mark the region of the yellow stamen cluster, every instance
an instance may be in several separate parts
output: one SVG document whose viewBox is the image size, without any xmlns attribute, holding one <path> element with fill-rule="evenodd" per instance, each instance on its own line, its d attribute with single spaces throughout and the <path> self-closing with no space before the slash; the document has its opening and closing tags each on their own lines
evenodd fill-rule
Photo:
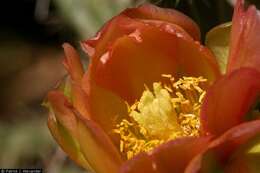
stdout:
<svg viewBox="0 0 260 173">
<path fill-rule="evenodd" d="M 162 144 L 164 141 L 157 139 L 150 139 L 146 138 L 148 137 L 146 130 L 141 128 L 136 122 L 132 123 L 125 119 L 124 119 L 117 125 L 117 129 L 114 130 L 114 132 L 120 134 L 120 151 L 121 153 L 125 153 L 127 158 L 129 159 L 133 157 L 135 155 L 141 152 L 147 152 L 151 150 L 160 144 Z"/>
<path fill-rule="evenodd" d="M 200 128 L 199 113 L 202 100 L 206 92 L 201 88 L 201 84 L 207 81 L 207 80 L 201 77 L 196 78 L 194 77 L 184 77 L 175 82 L 173 77 L 169 75 L 162 75 L 171 81 L 167 84 L 163 84 L 159 82 L 153 83 L 153 92 L 146 87 L 146 89 L 143 93 L 139 101 L 130 107 L 129 108 L 129 120 L 124 119 L 118 124 L 114 132 L 120 135 L 120 149 L 121 153 L 125 154 L 128 159 L 141 152 L 147 152 L 161 144 L 172 139 L 185 136 L 198 136 L 200 132 Z"/>
</svg>

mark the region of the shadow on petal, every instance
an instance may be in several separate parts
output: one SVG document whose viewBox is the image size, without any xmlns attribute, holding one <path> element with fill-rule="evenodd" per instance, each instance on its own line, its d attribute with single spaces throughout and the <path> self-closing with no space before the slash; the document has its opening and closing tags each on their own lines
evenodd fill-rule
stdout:
<svg viewBox="0 0 260 173">
<path fill-rule="evenodd" d="M 201 109 L 201 123 L 204 133 L 210 133 L 214 135 L 219 135 L 221 134 L 230 128 L 243 122 L 248 120 L 248 117 L 252 108 L 252 107 L 257 100 L 259 95 L 260 89 L 260 73 L 254 69 L 248 68 L 242 68 L 235 71 L 230 74 L 225 76 L 219 80 L 209 88 L 203 102 Z"/>
<path fill-rule="evenodd" d="M 260 128 L 260 120 L 254 120 L 256 121 L 247 122 L 232 128 L 219 137 L 214 140 L 208 145 L 207 149 L 200 154 L 195 157 L 189 164 L 184 173 L 201 173 L 222 172 L 241 172 L 248 173 L 250 168 L 248 164 L 244 162 L 247 158 L 243 156 L 245 153 L 245 147 L 253 140 L 257 137 L 259 142 Z M 259 163 L 260 160 L 256 160 Z M 259 159 L 259 155 L 258 158 Z"/>
<path fill-rule="evenodd" d="M 117 150 L 112 142 L 102 129 L 96 124 L 93 121 L 85 119 L 81 116 L 77 114 L 77 123 L 79 138 L 78 138 L 81 150 L 86 159 L 97 173 L 107 173 L 108 171 L 111 173 L 118 173 L 119 168 L 123 162 L 118 150 Z"/>
<path fill-rule="evenodd" d="M 199 137 L 201 138 L 191 137 L 183 138 L 171 141 L 161 145 L 149 153 L 143 153 L 136 156 L 125 163 L 121 168 L 121 173 L 141 173 L 143 169 L 148 173 L 179 173 L 184 171 L 187 164 L 191 161 L 193 157 L 200 153 L 206 148 L 210 141 L 211 137 L 209 136 L 207 137 Z"/>
<path fill-rule="evenodd" d="M 151 87 L 152 83 L 158 81 L 162 80 L 161 74 L 170 74 L 176 78 L 184 76 L 192 76 L 197 77 L 202 76 L 208 79 L 211 84 L 220 74 L 217 63 L 212 53 L 206 48 L 193 41 L 184 36 L 180 30 L 176 29 L 175 32 L 170 33 L 151 25 L 140 29 L 134 32 L 135 38 L 130 34 L 117 39 L 106 54 L 100 58 L 98 64 L 96 64 L 95 68 L 90 66 L 89 75 L 96 83 L 98 85 L 106 89 L 111 91 L 125 100 L 130 104 L 140 97 L 146 83 L 147 87 Z"/>
</svg>

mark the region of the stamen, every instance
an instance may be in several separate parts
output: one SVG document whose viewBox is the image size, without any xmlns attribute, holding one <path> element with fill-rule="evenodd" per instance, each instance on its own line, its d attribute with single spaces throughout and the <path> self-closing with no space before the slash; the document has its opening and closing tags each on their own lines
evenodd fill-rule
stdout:
<svg viewBox="0 0 260 173">
<path fill-rule="evenodd" d="M 200 125 L 199 116 L 201 103 L 206 92 L 201 88 L 200 84 L 206 82 L 207 80 L 201 77 L 196 78 L 194 77 L 184 77 L 175 82 L 173 77 L 170 75 L 162 75 L 162 77 L 169 79 L 171 85 L 163 84 L 159 82 L 154 82 L 152 92 L 147 86 L 139 101 L 131 106 L 128 105 L 129 116 L 129 120 L 124 119 L 119 123 L 114 131 L 116 133 L 120 135 L 120 152 L 124 154 L 128 160 L 140 152 L 147 152 L 159 145 L 170 140 L 185 136 L 198 136 L 200 133 Z"/>
</svg>

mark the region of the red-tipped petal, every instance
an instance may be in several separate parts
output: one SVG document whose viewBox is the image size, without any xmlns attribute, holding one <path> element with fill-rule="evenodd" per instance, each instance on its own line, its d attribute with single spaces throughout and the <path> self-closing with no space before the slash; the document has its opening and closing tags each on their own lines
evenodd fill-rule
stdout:
<svg viewBox="0 0 260 173">
<path fill-rule="evenodd" d="M 96 35 L 95 37 L 82 42 L 82 44 L 81 44 L 83 48 L 92 59 L 90 60 L 95 61 L 95 59 L 99 59 L 107 50 L 110 45 L 116 40 L 122 36 L 126 34 L 128 34 L 132 32 L 137 28 L 142 27 L 142 25 L 140 25 L 140 22 L 138 22 L 124 15 L 118 15 L 110 20 L 110 21 L 106 23 Z"/>
<path fill-rule="evenodd" d="M 198 138 L 192 137 L 187 137 L 189 138 L 184 138 L 171 141 L 158 147 L 151 152 L 147 154 L 141 154 L 128 161 L 122 166 L 121 171 L 123 173 L 137 173 L 141 172 L 142 168 L 142 163 L 144 167 L 143 169 L 147 170 L 147 173 L 158 173 L 156 172 L 165 173 L 178 173 L 183 172 L 188 163 L 192 160 L 192 158 L 203 151 L 210 142 L 211 137 L 202 137 Z"/>
<path fill-rule="evenodd" d="M 122 159 L 120 155 L 118 150 L 115 147 L 109 138 L 97 124 L 80 116 L 77 116 L 78 123 L 77 126 L 78 126 L 79 142 L 81 150 L 85 157 L 88 161 L 94 170 L 98 173 L 108 173 L 106 172 L 114 173 L 118 173 L 119 167 L 120 167 L 122 163 Z"/>
<path fill-rule="evenodd" d="M 130 103 L 132 103 L 139 98 L 144 88 L 145 83 L 149 88 L 153 82 L 161 81 L 161 74 L 170 74 L 177 78 L 184 76 L 202 76 L 206 78 L 211 82 L 215 80 L 219 75 L 219 70 L 216 62 L 213 56 L 209 50 L 195 42 L 178 28 L 171 27 L 171 32 L 168 31 L 166 24 L 159 27 L 147 25 L 146 27 L 136 29 L 133 33 L 124 36 L 116 40 L 108 52 L 103 54 L 95 68 L 90 66 L 90 75 L 94 81 L 95 80 L 98 85 L 112 91 Z"/>
<path fill-rule="evenodd" d="M 133 8 L 125 10 L 122 14 L 124 14 L 132 18 L 143 19 L 153 20 L 157 20 L 172 23 L 178 25 L 184 29 L 187 32 L 196 40 L 200 40 L 200 31 L 198 25 L 191 19 L 187 16 L 180 12 L 172 9 L 164 9 L 151 4 L 145 4 L 135 8 Z"/>
<path fill-rule="evenodd" d="M 121 36 L 126 35 L 132 32 L 137 28 L 142 27 L 136 21 L 142 19 L 152 21 L 158 21 L 163 22 L 167 24 L 173 24 L 177 25 L 182 28 L 188 33 L 196 40 L 200 40 L 200 33 L 199 28 L 190 18 L 179 12 L 171 9 L 164 9 L 151 5 L 146 4 L 136 8 L 127 9 L 117 16 L 115 17 L 105 24 L 103 28 L 98 32 L 94 38 L 87 40 L 82 42 L 83 49 L 87 52 L 90 57 L 98 57 L 105 53 L 110 45 Z"/>
<path fill-rule="evenodd" d="M 260 134 L 260 120 L 256 120 L 254 121 L 248 122 L 232 128 L 216 139 L 210 143 L 206 150 L 201 153 L 194 158 L 189 164 L 184 173 L 210 173 L 215 171 L 226 172 L 231 172 L 235 170 L 238 172 L 240 171 L 243 172 L 248 173 L 248 166 L 241 164 L 236 169 L 237 164 L 241 161 L 240 155 L 236 152 L 243 148 L 246 143 L 251 139 Z"/>
<path fill-rule="evenodd" d="M 219 135 L 227 130 L 232 127 L 247 120 L 247 115 L 255 102 L 259 94 L 260 90 L 260 73 L 253 69 L 247 68 L 242 68 L 235 71 L 219 80 L 208 90 L 203 102 L 201 110 L 201 122 L 204 133 L 210 133 L 215 135 Z"/>
<path fill-rule="evenodd" d="M 69 73 L 73 81 L 74 80 L 76 82 L 80 82 L 83 76 L 84 72 L 84 70 L 79 56 L 75 49 L 69 44 L 68 43 L 64 43 L 63 46 L 65 53 L 64 65 L 67 70 Z"/>
<path fill-rule="evenodd" d="M 228 73 L 232 72 L 232 71 L 241 67 L 251 67 L 259 70 L 260 62 L 260 51 L 259 47 L 260 41 L 260 36 L 258 33 L 260 29 L 260 17 L 259 13 L 255 7 L 256 6 L 250 6 L 245 10 L 244 0 L 237 0 L 236 6 L 234 12 L 232 23 L 231 38 L 231 44 L 228 65 L 228 70 L 227 68 Z"/>
</svg>

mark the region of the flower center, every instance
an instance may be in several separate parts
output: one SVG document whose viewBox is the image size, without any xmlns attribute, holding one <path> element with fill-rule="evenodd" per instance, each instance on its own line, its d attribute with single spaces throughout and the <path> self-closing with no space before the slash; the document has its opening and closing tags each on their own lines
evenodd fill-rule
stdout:
<svg viewBox="0 0 260 173">
<path fill-rule="evenodd" d="M 153 83 L 153 90 L 149 90 L 147 86 L 139 101 L 129 107 L 129 118 L 121 121 L 114 130 L 114 132 L 120 135 L 120 152 L 124 154 L 128 160 L 140 152 L 147 152 L 159 145 L 170 140 L 186 136 L 198 136 L 200 132 L 200 128 L 199 113 L 202 100 L 206 92 L 201 88 L 201 84 L 207 81 L 207 80 L 201 77 L 196 78 L 194 77 L 184 77 L 175 82 L 173 77 L 169 75 L 162 75 L 169 80 L 168 84 L 163 84 L 160 82 Z"/>
</svg>

